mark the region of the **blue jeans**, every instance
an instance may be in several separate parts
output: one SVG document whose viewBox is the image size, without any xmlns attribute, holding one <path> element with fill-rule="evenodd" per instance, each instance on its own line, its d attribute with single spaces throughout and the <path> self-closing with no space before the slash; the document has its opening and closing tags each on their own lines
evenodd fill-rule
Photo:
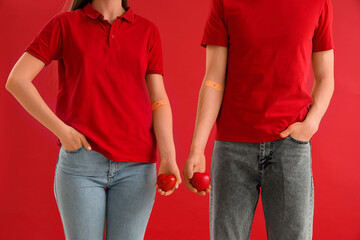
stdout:
<svg viewBox="0 0 360 240">
<path fill-rule="evenodd" d="M 250 238 L 251 227 L 260 192 L 262 199 L 268 240 L 308 240 L 312 238 L 314 196 L 314 192 L 311 162 L 311 142 L 298 141 L 290 136 L 284 139 L 269 142 L 255 143 L 215 141 L 213 151 L 211 168 L 212 184 L 212 190 L 210 194 L 210 239 L 215 240 L 246 240 Z"/>
<path fill-rule="evenodd" d="M 88 151 L 83 147 L 74 151 L 69 151 L 61 147 L 56 167 L 54 183 L 54 192 L 63 225 L 65 236 L 67 240 L 97 240 L 104 239 L 104 227 L 106 218 L 106 240 L 113 240 L 117 239 L 126 240 L 138 240 L 143 239 L 147 224 L 151 213 L 155 198 L 156 190 L 154 185 L 156 182 L 156 163 L 128 162 L 117 162 L 109 160 L 101 154 L 95 151 Z"/>
</svg>

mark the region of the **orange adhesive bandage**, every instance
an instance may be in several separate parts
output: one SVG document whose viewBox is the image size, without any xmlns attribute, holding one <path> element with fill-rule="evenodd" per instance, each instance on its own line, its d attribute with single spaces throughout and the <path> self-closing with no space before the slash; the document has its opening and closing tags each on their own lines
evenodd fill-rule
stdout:
<svg viewBox="0 0 360 240">
<path fill-rule="evenodd" d="M 217 83 L 213 81 L 207 80 L 206 82 L 205 80 L 205 85 L 213 88 L 219 91 L 221 91 L 223 87 L 222 85 Z"/>
<path fill-rule="evenodd" d="M 152 110 L 154 110 L 160 106 L 168 104 L 170 102 L 166 99 L 162 99 L 162 100 L 157 101 L 153 103 L 151 107 L 152 107 Z"/>
</svg>

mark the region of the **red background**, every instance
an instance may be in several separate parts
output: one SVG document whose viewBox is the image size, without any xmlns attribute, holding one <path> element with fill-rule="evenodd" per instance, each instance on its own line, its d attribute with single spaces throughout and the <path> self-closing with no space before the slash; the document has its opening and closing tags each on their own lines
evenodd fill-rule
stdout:
<svg viewBox="0 0 360 240">
<path fill-rule="evenodd" d="M 0 21 L 1 27 L 0 48 L 1 52 L 0 65 L 0 108 L 1 113 L 0 124 L 0 239 L 65 239 L 53 192 L 53 178 L 59 148 L 55 143 L 55 136 L 30 116 L 5 89 L 5 82 L 11 69 L 27 45 L 53 15 L 63 10 L 64 1 L 31 1 L 9 0 L 0 2 Z M 335 65 L 335 92 L 328 111 L 312 141 L 313 170 L 315 187 L 314 239 L 344 239 L 351 240 L 360 239 L 360 176 L 358 170 L 360 166 L 359 143 L 360 129 L 359 125 L 360 89 L 360 2 L 356 0 L 333 0 L 334 17 Z M 204 72 L 205 60 L 205 51 L 200 45 L 202 33 L 209 7 L 210 0 L 182 1 L 156 0 L 132 0 L 131 5 L 136 13 L 150 19 L 159 27 L 163 44 L 165 79 L 166 88 L 173 108 L 174 124 L 174 134 L 179 167 L 182 169 L 188 154 L 194 125 L 198 92 Z M 208 196 L 204 197 L 191 194 L 183 184 L 172 196 L 167 197 L 157 196 L 145 238 L 151 240 L 209 239 L 208 226 Z M 53 110 L 55 106 L 57 81 L 57 63 L 52 63 L 37 76 L 34 82 L 40 93 Z M 266 235 L 261 203 L 259 200 L 252 230 L 252 239 L 266 239 Z M 213 132 L 206 150 L 208 173 L 213 142 Z"/>
</svg>

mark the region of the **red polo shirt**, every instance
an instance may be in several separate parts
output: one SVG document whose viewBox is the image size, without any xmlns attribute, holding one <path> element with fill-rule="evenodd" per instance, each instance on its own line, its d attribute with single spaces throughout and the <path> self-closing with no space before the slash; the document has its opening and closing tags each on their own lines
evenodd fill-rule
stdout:
<svg viewBox="0 0 360 240">
<path fill-rule="evenodd" d="M 56 109 L 56 114 L 62 121 L 78 130 L 86 136 L 93 150 L 99 152 L 109 159 L 115 161 L 144 162 L 155 162 L 157 158 L 157 148 L 153 127 L 151 106 L 145 79 L 145 74 L 163 74 L 161 42 L 157 27 L 152 23 L 144 18 L 133 13 L 130 8 L 121 16 L 117 17 L 111 25 L 89 2 L 84 8 L 73 11 L 59 13 L 53 17 L 27 47 L 26 51 L 41 60 L 47 65 L 53 60 L 58 60 L 58 66 L 59 82 Z M 61 144 L 58 138 L 57 143 Z"/>
<path fill-rule="evenodd" d="M 332 8 L 330 0 L 304 0 L 300 1 L 288 0 L 280 0 L 270 1 L 266 0 L 252 1 L 224 0 L 213 0 L 212 7 L 205 28 L 201 45 L 220 45 L 228 48 L 228 61 L 224 95 L 221 109 L 217 121 L 217 130 L 216 139 L 224 141 L 255 142 L 263 142 L 281 139 L 279 134 L 294 122 L 303 121 L 312 103 L 312 97 L 306 87 L 311 68 L 311 58 L 312 52 L 328 50 L 333 48 L 332 29 Z"/>
</svg>

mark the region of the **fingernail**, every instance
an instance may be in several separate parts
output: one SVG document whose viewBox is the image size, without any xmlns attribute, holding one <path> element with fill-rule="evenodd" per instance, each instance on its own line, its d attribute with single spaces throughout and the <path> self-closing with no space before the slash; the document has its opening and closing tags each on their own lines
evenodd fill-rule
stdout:
<svg viewBox="0 0 360 240">
<path fill-rule="evenodd" d="M 86 148 L 89 150 L 91 150 L 91 147 L 89 146 Z"/>
<path fill-rule="evenodd" d="M 180 185 L 176 185 L 176 189 L 178 189 L 178 186 Z"/>
</svg>

